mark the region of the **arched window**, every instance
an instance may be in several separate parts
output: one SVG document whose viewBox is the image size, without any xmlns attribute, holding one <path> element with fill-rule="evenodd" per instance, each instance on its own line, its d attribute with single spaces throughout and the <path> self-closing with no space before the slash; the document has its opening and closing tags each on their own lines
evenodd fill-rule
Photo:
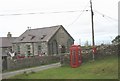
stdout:
<svg viewBox="0 0 120 81">
<path fill-rule="evenodd" d="M 58 54 L 58 45 L 56 40 L 53 40 L 52 45 L 52 54 Z"/>
<path fill-rule="evenodd" d="M 72 39 L 68 39 L 67 42 L 67 52 L 69 52 L 69 49 L 70 47 L 73 43 Z"/>
<path fill-rule="evenodd" d="M 20 46 L 18 44 L 17 49 L 17 53 L 20 54 Z"/>
<path fill-rule="evenodd" d="M 38 45 L 38 54 L 41 54 L 41 45 Z"/>
<path fill-rule="evenodd" d="M 65 53 L 66 51 L 66 49 L 64 45 L 62 45 L 61 48 L 61 53 Z"/>
<path fill-rule="evenodd" d="M 56 40 L 54 40 L 50 42 L 49 41 L 48 48 L 49 46 L 48 50 L 49 48 L 49 54 L 51 54 L 49 55 L 58 54 L 58 44 Z"/>
</svg>

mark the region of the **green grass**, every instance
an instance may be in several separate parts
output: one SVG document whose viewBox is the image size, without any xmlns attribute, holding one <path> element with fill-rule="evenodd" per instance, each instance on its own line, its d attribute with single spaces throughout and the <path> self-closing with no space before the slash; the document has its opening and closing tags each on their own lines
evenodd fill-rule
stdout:
<svg viewBox="0 0 120 81">
<path fill-rule="evenodd" d="M 28 74 L 17 75 L 13 77 L 10 78 L 13 79 L 118 79 L 118 58 L 114 56 L 109 56 L 111 57 L 107 57 L 100 59 L 99 59 L 93 62 L 94 61 L 90 61 L 82 64 L 80 67 L 76 68 L 71 68 L 70 66 L 66 66 L 58 68 L 50 69 L 42 71 L 36 73 L 32 73 Z"/>
</svg>

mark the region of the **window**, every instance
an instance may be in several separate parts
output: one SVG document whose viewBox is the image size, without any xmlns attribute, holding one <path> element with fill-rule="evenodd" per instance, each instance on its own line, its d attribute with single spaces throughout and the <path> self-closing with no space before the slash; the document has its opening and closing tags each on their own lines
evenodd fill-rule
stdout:
<svg viewBox="0 0 120 81">
<path fill-rule="evenodd" d="M 75 64 L 76 62 L 76 50 L 72 50 L 72 63 Z"/>
<path fill-rule="evenodd" d="M 73 43 L 73 40 L 72 39 L 68 39 L 67 42 L 67 52 L 69 52 L 69 49 Z"/>
<path fill-rule="evenodd" d="M 33 36 L 32 35 L 31 40 L 35 38 L 35 36 Z"/>
<path fill-rule="evenodd" d="M 61 53 L 65 53 L 66 51 L 66 49 L 64 45 L 62 45 L 61 52 Z"/>
<path fill-rule="evenodd" d="M 38 50 L 40 51 L 41 50 L 41 46 L 38 46 Z"/>
<path fill-rule="evenodd" d="M 30 50 L 31 49 L 30 45 L 27 45 L 27 50 Z"/>
<path fill-rule="evenodd" d="M 47 35 L 43 35 L 42 34 L 41 39 L 45 39 L 43 38 Z"/>
<path fill-rule="evenodd" d="M 21 41 L 26 37 L 23 37 L 19 40 Z"/>
<path fill-rule="evenodd" d="M 27 52 L 28 54 L 29 57 L 31 54 L 31 52 L 30 51 Z"/>
<path fill-rule="evenodd" d="M 17 50 L 20 50 L 20 46 L 17 46 Z"/>
<path fill-rule="evenodd" d="M 17 46 L 17 51 L 19 55 L 20 53 L 20 46 Z"/>
<path fill-rule="evenodd" d="M 39 44 L 38 49 L 38 54 L 42 53 L 41 52 L 41 46 Z"/>
<path fill-rule="evenodd" d="M 26 45 L 27 49 L 27 55 L 30 56 L 31 56 L 32 52 L 31 54 L 31 45 Z"/>
</svg>

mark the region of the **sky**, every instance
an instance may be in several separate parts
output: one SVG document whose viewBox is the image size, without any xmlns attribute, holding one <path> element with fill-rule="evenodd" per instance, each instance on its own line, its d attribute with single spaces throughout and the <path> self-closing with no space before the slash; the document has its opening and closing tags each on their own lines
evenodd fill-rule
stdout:
<svg viewBox="0 0 120 81">
<path fill-rule="evenodd" d="M 90 4 L 90 0 L 0 0 L 0 29 L 1 29 L 0 33 L 0 37 L 6 37 L 7 33 L 10 31 L 13 37 L 19 37 L 26 29 L 27 31 L 27 27 L 31 27 L 31 29 L 37 28 L 48 27 L 58 25 L 63 25 L 64 27 L 70 34 L 75 40 L 75 44 L 85 44 L 87 40 L 89 44 L 93 44 L 91 43 L 92 39 L 92 32 L 91 19 Z M 111 43 L 111 40 L 115 38 L 118 34 L 118 4 L 119 0 L 92 0 L 94 16 L 94 22 L 95 44 L 107 43 Z"/>
</svg>

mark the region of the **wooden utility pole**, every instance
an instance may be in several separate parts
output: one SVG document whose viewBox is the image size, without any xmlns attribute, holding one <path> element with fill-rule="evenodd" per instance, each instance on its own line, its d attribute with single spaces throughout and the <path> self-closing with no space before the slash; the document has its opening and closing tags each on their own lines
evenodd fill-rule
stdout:
<svg viewBox="0 0 120 81">
<path fill-rule="evenodd" d="M 90 0 L 90 4 L 91 12 L 91 17 L 92 29 L 92 42 L 93 50 L 95 46 L 94 35 L 94 26 L 93 15 L 94 15 L 92 7 L 92 0 Z M 93 62 L 94 60 L 94 52 L 93 54 Z"/>
<path fill-rule="evenodd" d="M 92 28 L 92 45 L 95 46 L 94 37 L 94 26 L 93 15 L 94 15 L 92 7 L 92 0 L 90 0 L 91 7 L 90 5 L 91 9 L 91 16 Z"/>
</svg>

